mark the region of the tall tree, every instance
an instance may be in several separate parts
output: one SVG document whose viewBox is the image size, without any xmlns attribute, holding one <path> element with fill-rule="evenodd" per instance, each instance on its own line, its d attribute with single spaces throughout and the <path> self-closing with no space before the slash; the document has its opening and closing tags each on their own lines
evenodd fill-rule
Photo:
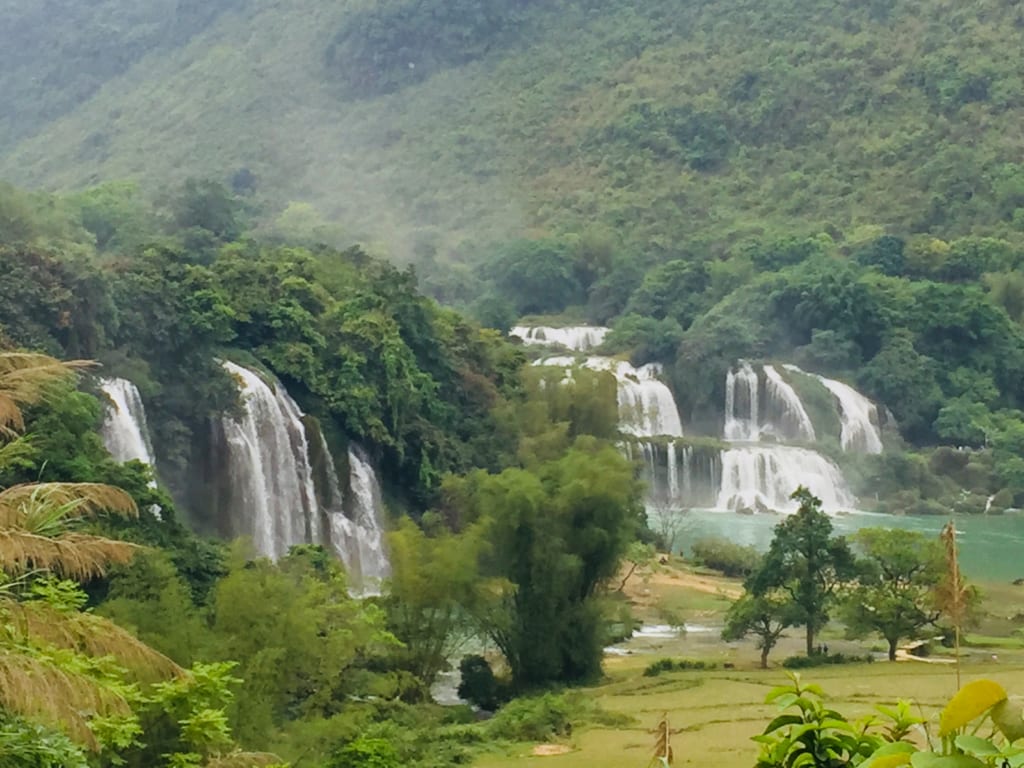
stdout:
<svg viewBox="0 0 1024 768">
<path fill-rule="evenodd" d="M 806 632 L 806 653 L 812 655 L 816 633 L 829 621 L 829 611 L 835 600 L 837 588 L 855 575 L 855 562 L 846 540 L 832 535 L 833 528 L 830 517 L 821 510 L 821 501 L 802 485 L 791 496 L 800 503 L 799 510 L 775 527 L 775 534 L 768 551 L 758 570 L 749 577 L 745 586 L 754 597 L 762 597 L 778 590 L 788 595 L 794 610 L 794 624 L 804 625 Z"/>
<path fill-rule="evenodd" d="M 918 532 L 891 529 L 869 528 L 857 532 L 852 539 L 862 554 L 856 583 L 844 598 L 843 616 L 851 637 L 861 637 L 875 631 L 887 640 L 889 660 L 895 660 L 897 645 L 901 639 L 916 637 L 924 628 L 938 621 L 940 613 L 935 597 L 935 589 L 942 579 L 945 567 L 943 551 L 939 542 Z"/>
<path fill-rule="evenodd" d="M 759 596 L 745 595 L 731 605 L 726 618 L 726 624 L 722 632 L 722 638 L 727 641 L 739 640 L 749 635 L 756 636 L 756 646 L 761 651 L 760 660 L 761 668 L 766 669 L 768 665 L 768 656 L 785 630 L 793 624 L 796 618 L 793 605 L 786 595 L 776 592 Z"/>
<path fill-rule="evenodd" d="M 639 513 L 638 488 L 630 466 L 609 444 L 583 436 L 562 458 L 533 465 L 530 470 L 510 469 L 498 475 L 471 474 L 454 495 L 466 509 L 459 512 L 460 519 L 477 518 L 491 546 L 482 559 L 482 576 L 488 581 L 474 609 L 482 630 L 502 651 L 517 687 L 591 678 L 600 672 L 603 641 L 600 590 L 616 575 L 627 546 L 633 538 Z"/>
</svg>

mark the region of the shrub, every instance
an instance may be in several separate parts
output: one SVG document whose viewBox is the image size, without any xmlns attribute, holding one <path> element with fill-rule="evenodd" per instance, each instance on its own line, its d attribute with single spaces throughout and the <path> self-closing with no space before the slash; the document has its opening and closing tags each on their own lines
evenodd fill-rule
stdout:
<svg viewBox="0 0 1024 768">
<path fill-rule="evenodd" d="M 537 698 L 517 699 L 505 706 L 488 724 L 488 735 L 492 738 L 514 741 L 544 741 L 554 737 L 567 736 L 571 733 L 572 725 L 569 706 L 566 697 L 549 693 Z"/>
<path fill-rule="evenodd" d="M 717 663 L 710 661 L 687 659 L 680 659 L 662 658 L 648 665 L 643 674 L 646 677 L 652 677 L 657 676 L 664 672 L 668 672 L 692 670 L 708 670 L 717 668 Z"/>
<path fill-rule="evenodd" d="M 507 697 L 507 692 L 504 685 L 496 678 L 490 665 L 486 659 L 478 655 L 471 655 L 463 658 L 460 663 L 460 669 L 461 681 L 457 690 L 459 696 L 465 700 L 484 710 L 494 711 Z"/>
<path fill-rule="evenodd" d="M 754 571 L 760 562 L 762 556 L 754 547 L 740 545 L 720 537 L 710 537 L 697 540 L 693 546 L 693 556 L 696 561 L 707 567 L 720 571 L 727 576 L 734 577 L 745 577 Z"/>
<path fill-rule="evenodd" d="M 817 654 L 809 656 L 795 656 L 786 658 L 782 663 L 783 667 L 790 669 L 799 669 L 833 665 L 864 663 L 870 663 L 874 661 L 874 657 L 870 654 L 862 655 L 835 653 L 837 654 Z"/>
<path fill-rule="evenodd" d="M 349 743 L 335 754 L 327 763 L 328 768 L 399 768 L 400 764 L 398 754 L 390 742 L 384 739 L 360 737 Z"/>
</svg>

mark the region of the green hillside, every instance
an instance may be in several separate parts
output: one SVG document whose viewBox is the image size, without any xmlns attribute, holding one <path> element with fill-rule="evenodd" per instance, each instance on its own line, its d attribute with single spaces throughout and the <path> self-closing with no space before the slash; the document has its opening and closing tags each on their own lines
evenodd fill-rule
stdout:
<svg viewBox="0 0 1024 768">
<path fill-rule="evenodd" d="M 650 257 L 724 246 L 747 238 L 825 232 L 838 242 L 859 240 L 875 226 L 899 234 L 926 232 L 942 237 L 970 234 L 1018 235 L 1024 224 L 1024 170 L 1018 164 L 1024 144 L 1024 82 L 1016 65 L 1024 10 L 1014 3 L 991 0 L 970 4 L 928 0 L 839 4 L 804 0 L 687 2 L 526 2 L 398 0 L 333 3 L 260 0 L 223 13 L 180 7 L 175 18 L 202 13 L 203 32 L 166 37 L 148 56 L 128 57 L 117 71 L 98 72 L 99 88 L 88 94 L 79 84 L 89 50 L 71 30 L 55 44 L 63 66 L 46 69 L 32 56 L 17 70 L 4 67 L 0 96 L 31 124 L 31 138 L 11 119 L 0 125 L 0 175 L 25 185 L 65 190 L 114 178 L 137 177 L 153 192 L 190 174 L 229 178 L 242 167 L 257 174 L 257 194 L 272 216 L 290 200 L 307 201 L 359 237 L 386 240 L 400 257 L 431 250 L 473 252 L 469 242 L 489 242 L 522 233 L 612 230 Z M 38 92 L 23 85 L 41 73 L 65 95 L 43 115 L 32 113 Z"/>
</svg>

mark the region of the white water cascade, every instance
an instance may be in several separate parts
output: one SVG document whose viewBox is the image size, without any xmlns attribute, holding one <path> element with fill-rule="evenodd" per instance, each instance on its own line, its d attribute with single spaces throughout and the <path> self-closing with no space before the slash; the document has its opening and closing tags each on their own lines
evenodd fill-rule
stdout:
<svg viewBox="0 0 1024 768">
<path fill-rule="evenodd" d="M 840 446 L 846 451 L 856 451 L 873 454 L 879 454 L 884 450 L 880 433 L 878 411 L 876 405 L 858 391 L 844 383 L 815 374 L 807 374 L 795 365 L 785 365 L 786 370 L 813 376 L 835 397 L 841 423 Z"/>
<path fill-rule="evenodd" d="M 546 326 L 514 326 L 509 335 L 521 338 L 526 345 L 542 345 L 559 346 L 574 351 L 586 351 L 598 347 L 604 340 L 610 329 L 605 327 L 595 326 L 574 326 L 558 328 Z"/>
<path fill-rule="evenodd" d="M 341 558 L 354 582 L 352 588 L 363 595 L 379 594 L 381 581 L 390 575 L 390 565 L 384 545 L 384 533 L 380 518 L 381 492 L 373 466 L 361 448 L 350 446 L 348 453 L 350 472 L 349 486 L 351 493 L 347 504 L 329 509 L 330 543 Z M 339 487 L 332 461 L 328 461 L 328 473 L 333 491 Z"/>
<path fill-rule="evenodd" d="M 620 431 L 635 437 L 682 436 L 683 432 L 678 409 L 670 389 L 658 378 L 662 372 L 661 366 L 652 363 L 636 368 L 627 362 L 605 357 L 590 356 L 581 361 L 570 356 L 557 356 L 538 360 L 535 365 L 569 368 L 578 364 L 593 370 L 610 372 L 616 377 L 620 425 Z"/>
<path fill-rule="evenodd" d="M 239 380 L 244 409 L 241 419 L 223 418 L 223 428 L 229 449 L 227 462 L 231 485 L 230 518 L 236 535 L 250 536 L 258 553 L 274 559 L 284 556 L 291 545 L 321 540 L 318 508 L 309 457 L 309 450 L 301 411 L 281 385 L 273 389 L 256 373 L 230 362 L 224 362 L 223 367 Z"/>
<path fill-rule="evenodd" d="M 148 432 L 145 411 L 139 391 L 132 382 L 121 378 L 101 378 L 99 382 L 100 388 L 106 395 L 111 403 L 106 410 L 101 432 L 104 443 L 111 456 L 118 462 L 137 460 L 151 466 L 155 466 L 154 455 Z"/>
<path fill-rule="evenodd" d="M 828 511 L 850 510 L 857 502 L 850 492 L 839 468 L 824 456 L 806 448 L 778 445 L 750 445 L 733 447 L 722 452 L 721 485 L 716 507 L 720 509 L 793 512 L 799 506 L 789 497 L 798 486 L 803 485 L 822 501 L 822 508 Z"/>
<path fill-rule="evenodd" d="M 766 378 L 767 401 L 778 405 L 778 423 L 769 425 L 769 431 L 784 440 L 791 435 L 795 439 L 808 442 L 814 442 L 816 438 L 812 422 L 798 395 L 790 384 L 783 379 L 773 366 L 764 364 L 763 368 Z"/>
<path fill-rule="evenodd" d="M 822 500 L 822 508 L 828 511 L 848 510 L 856 504 L 839 467 L 826 457 L 811 449 L 780 444 L 779 441 L 814 442 L 816 438 L 813 425 L 796 391 L 772 365 L 762 365 L 764 398 L 760 397 L 762 381 L 754 367 L 744 360 L 727 373 L 724 437 L 732 446 L 722 452 L 719 495 L 714 505 L 719 509 L 792 512 L 798 505 L 788 497 L 801 484 Z M 765 436 L 774 442 L 762 442 Z"/>
<path fill-rule="evenodd" d="M 278 381 L 272 386 L 253 371 L 226 361 L 222 366 L 238 378 L 244 409 L 241 419 L 223 418 L 222 426 L 227 445 L 226 467 L 229 481 L 228 515 L 235 535 L 250 535 L 259 554 L 276 559 L 284 555 L 293 544 L 316 543 L 330 547 L 344 562 L 354 594 L 378 594 L 380 583 L 390 572 L 381 520 L 383 503 L 379 484 L 373 465 L 361 447 L 350 445 L 348 453 L 349 473 L 346 486 L 341 483 L 326 440 L 319 430 L 314 431 L 324 471 L 319 477 L 322 491 L 318 494 L 306 425 L 301 410 Z"/>
</svg>

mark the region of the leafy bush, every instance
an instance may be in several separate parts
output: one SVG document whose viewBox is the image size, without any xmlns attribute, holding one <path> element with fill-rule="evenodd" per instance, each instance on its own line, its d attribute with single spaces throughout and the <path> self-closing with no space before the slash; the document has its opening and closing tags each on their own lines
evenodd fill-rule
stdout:
<svg viewBox="0 0 1024 768">
<path fill-rule="evenodd" d="M 745 577 L 755 570 L 760 562 L 762 556 L 754 547 L 740 545 L 720 537 L 708 537 L 696 541 L 693 546 L 693 556 L 696 561 L 707 567 L 720 571 L 727 576 L 736 577 Z"/>
<path fill-rule="evenodd" d="M 493 738 L 511 741 L 544 741 L 554 737 L 567 736 L 572 732 L 572 721 L 570 707 L 565 696 L 549 693 L 537 698 L 516 699 L 503 708 L 488 725 L 488 735 Z"/>
<path fill-rule="evenodd" d="M 809 656 L 794 656 L 786 658 L 782 663 L 783 667 L 790 669 L 799 669 L 835 665 L 865 663 L 870 663 L 874 661 L 874 657 L 870 654 L 862 655 L 835 653 L 837 654 L 817 654 Z"/>
<path fill-rule="evenodd" d="M 336 753 L 327 763 L 327 768 L 399 768 L 400 764 L 397 752 L 390 742 L 384 739 L 360 737 L 348 744 Z"/>
<path fill-rule="evenodd" d="M 549 692 L 540 697 L 516 699 L 508 704 L 487 724 L 487 738 L 514 741 L 541 741 L 568 736 L 576 726 L 591 724 L 609 727 L 625 727 L 634 722 L 628 715 L 604 710 L 591 698 L 579 693 L 554 694 Z"/>
<path fill-rule="evenodd" d="M 465 700 L 484 710 L 495 710 L 507 697 L 506 687 L 496 678 L 488 661 L 480 655 L 471 655 L 463 658 L 460 663 L 460 668 L 461 681 L 457 690 L 459 696 Z"/>
<path fill-rule="evenodd" d="M 668 672 L 692 670 L 708 670 L 717 668 L 717 663 L 703 660 L 662 658 L 648 665 L 643 673 L 645 677 L 654 677 L 659 675 L 664 672 Z"/>
</svg>

